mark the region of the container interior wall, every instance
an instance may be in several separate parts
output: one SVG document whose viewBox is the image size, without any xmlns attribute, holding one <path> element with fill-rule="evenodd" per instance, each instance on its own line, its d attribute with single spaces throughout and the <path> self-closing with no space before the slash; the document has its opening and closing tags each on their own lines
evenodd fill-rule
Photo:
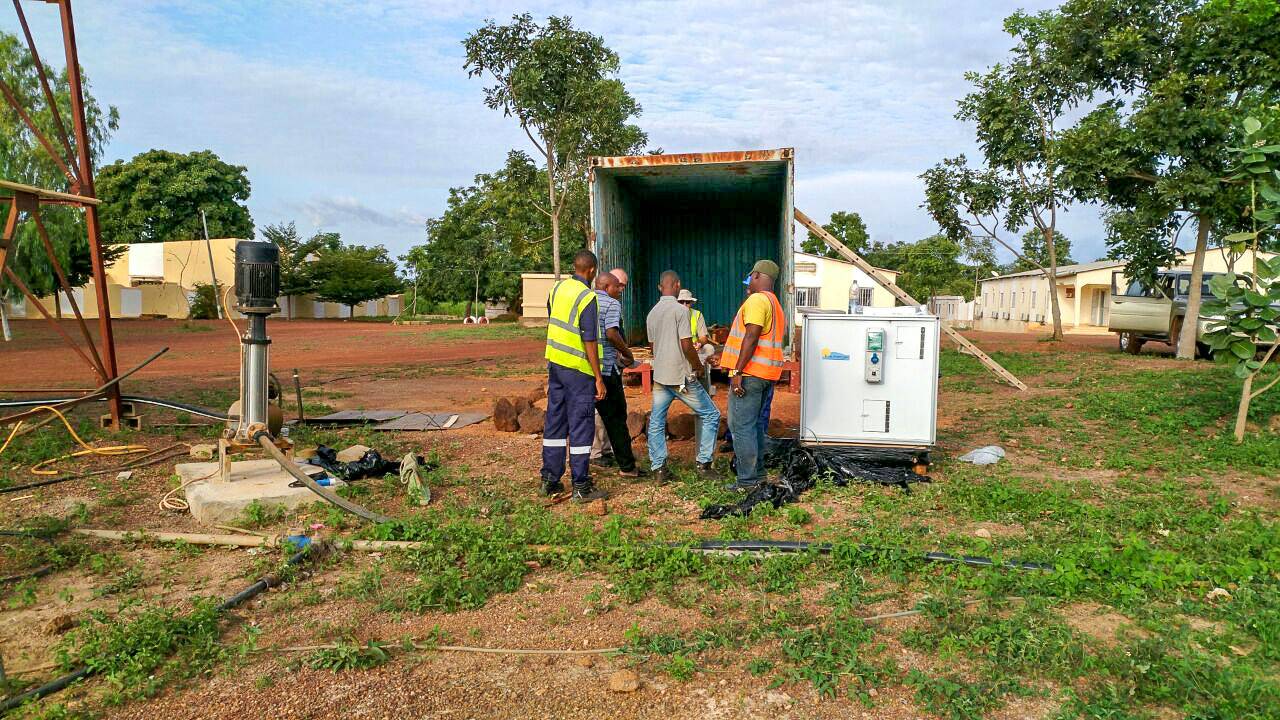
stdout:
<svg viewBox="0 0 1280 720">
<path fill-rule="evenodd" d="M 729 324 L 744 297 L 743 280 L 756 260 L 768 258 L 784 269 L 775 290 L 790 316 L 790 225 L 783 220 L 790 217 L 788 166 L 783 163 L 763 163 L 744 173 L 741 165 L 660 168 L 643 173 L 597 168 L 593 198 L 597 244 L 604 269 L 622 266 L 632 275 L 624 302 L 624 325 L 629 343 L 646 343 L 645 317 L 660 296 L 657 286 L 662 272 L 669 269 L 680 274 L 683 286 L 694 293 L 709 324 Z"/>
</svg>

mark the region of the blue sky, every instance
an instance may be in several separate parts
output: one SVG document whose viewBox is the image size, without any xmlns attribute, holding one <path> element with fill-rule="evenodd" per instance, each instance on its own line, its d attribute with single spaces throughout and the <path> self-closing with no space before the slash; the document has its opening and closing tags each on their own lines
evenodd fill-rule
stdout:
<svg viewBox="0 0 1280 720">
<path fill-rule="evenodd" d="M 500 166 L 509 148 L 530 149 L 517 125 L 482 104 L 482 81 L 465 77 L 460 40 L 488 17 L 503 21 L 517 12 L 572 15 L 579 26 L 601 35 L 621 56 L 623 81 L 645 109 L 639 120 L 653 146 L 674 152 L 796 147 L 796 205 L 820 220 L 836 210 L 860 211 L 877 240 L 915 240 L 937 230 L 923 209 L 919 174 L 941 158 L 959 153 L 976 154 L 971 128 L 953 118 L 956 100 L 968 90 L 962 74 L 1003 60 L 1012 41 L 1000 30 L 1003 18 L 1015 9 L 1040 10 L 1056 2 L 990 0 L 847 2 L 660 1 L 527 3 L 402 0 L 222 1 L 79 0 L 75 7 L 80 53 L 98 99 L 119 107 L 122 123 L 105 154 L 110 161 L 154 148 L 182 151 L 211 149 L 226 161 L 247 166 L 253 187 L 250 209 L 257 226 L 293 219 L 302 230 L 339 230 L 348 242 L 385 245 L 397 255 L 425 239 L 423 221 L 442 212 L 449 189 Z M 1078 208 L 1060 217 L 1060 228 L 1074 241 L 1076 260 L 1092 260 L 1104 252 L 1101 222 L 1093 208 Z M 27 2 L 39 46 L 50 59 L 59 51 L 55 8 Z M 15 33 L 18 26 L 11 12 L 0 12 L 0 28 Z"/>
</svg>

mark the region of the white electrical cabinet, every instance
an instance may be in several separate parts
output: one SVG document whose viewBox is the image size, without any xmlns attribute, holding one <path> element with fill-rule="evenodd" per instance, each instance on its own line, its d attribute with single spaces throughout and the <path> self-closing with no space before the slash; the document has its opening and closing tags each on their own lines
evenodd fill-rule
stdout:
<svg viewBox="0 0 1280 720">
<path fill-rule="evenodd" d="M 935 443 L 939 346 L 939 319 L 912 308 L 896 308 L 891 311 L 875 311 L 846 315 L 805 315 L 803 329 L 800 440 L 807 444 L 877 445 L 910 448 L 929 448 Z"/>
</svg>

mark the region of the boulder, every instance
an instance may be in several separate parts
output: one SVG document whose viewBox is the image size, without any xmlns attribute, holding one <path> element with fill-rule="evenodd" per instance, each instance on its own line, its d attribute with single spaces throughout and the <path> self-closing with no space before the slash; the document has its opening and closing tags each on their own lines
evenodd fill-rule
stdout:
<svg viewBox="0 0 1280 720">
<path fill-rule="evenodd" d="M 768 423 L 767 434 L 774 437 L 785 437 L 790 436 L 792 432 L 789 426 L 777 418 L 771 418 Z"/>
<path fill-rule="evenodd" d="M 493 412 L 493 419 L 495 428 L 500 431 L 507 432 L 517 432 L 519 428 L 518 414 L 513 404 L 507 398 L 500 398 L 495 404 Z"/>
<path fill-rule="evenodd" d="M 668 416 L 668 433 L 674 438 L 678 440 L 688 440 L 694 437 L 696 424 L 695 421 L 695 416 L 689 413 L 681 413 Z"/>
<path fill-rule="evenodd" d="M 638 438 L 646 433 L 648 420 L 648 413 L 642 413 L 633 411 L 628 413 L 626 422 L 628 430 L 632 439 Z"/>
<path fill-rule="evenodd" d="M 536 388 L 528 393 L 527 398 L 531 403 L 533 403 L 543 399 L 546 397 L 546 389 L 544 385 L 538 385 Z"/>
<path fill-rule="evenodd" d="M 210 460 L 217 454 L 217 445 L 210 443 L 204 444 L 192 444 L 189 454 L 192 459 L 205 461 Z"/>
<path fill-rule="evenodd" d="M 516 396 L 510 399 L 515 409 L 518 416 L 522 415 L 532 407 L 532 403 L 528 398 Z"/>
<path fill-rule="evenodd" d="M 532 434 L 540 433 L 544 430 L 545 416 L 545 412 L 535 407 L 529 406 L 524 411 L 519 414 L 518 419 L 519 428 L 520 432 Z"/>
<path fill-rule="evenodd" d="M 75 627 L 77 623 L 74 617 L 69 614 L 60 614 L 55 616 L 45 623 L 43 630 L 46 635 L 60 635 Z"/>
</svg>

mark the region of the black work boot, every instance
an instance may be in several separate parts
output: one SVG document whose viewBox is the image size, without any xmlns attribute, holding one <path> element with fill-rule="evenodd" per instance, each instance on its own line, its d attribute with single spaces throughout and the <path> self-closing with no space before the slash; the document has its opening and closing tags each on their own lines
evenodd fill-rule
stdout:
<svg viewBox="0 0 1280 720">
<path fill-rule="evenodd" d="M 603 500 L 608 498 L 608 493 L 602 489 L 597 489 L 591 481 L 580 484 L 573 485 L 572 500 L 576 503 L 588 503 L 597 500 Z"/>
<path fill-rule="evenodd" d="M 711 461 L 704 463 L 696 463 L 697 472 L 699 476 L 706 478 L 715 477 L 717 474 L 714 469 Z"/>
<path fill-rule="evenodd" d="M 544 495 L 549 496 L 553 496 L 564 491 L 564 486 L 559 479 L 551 479 L 543 478 L 541 484 L 541 489 Z"/>
</svg>

